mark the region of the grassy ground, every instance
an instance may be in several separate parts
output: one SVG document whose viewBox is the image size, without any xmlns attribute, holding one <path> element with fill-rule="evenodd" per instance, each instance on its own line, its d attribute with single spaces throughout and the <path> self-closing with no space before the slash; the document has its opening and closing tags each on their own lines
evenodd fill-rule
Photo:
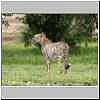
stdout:
<svg viewBox="0 0 100 100">
<path fill-rule="evenodd" d="M 47 68 L 44 62 L 41 52 L 41 50 L 39 50 L 39 48 L 32 46 L 34 47 L 30 47 L 26 48 L 21 43 L 7 42 L 3 42 L 2 49 L 2 84 L 5 85 L 47 85 L 48 83 L 48 77 Z M 97 85 L 97 74 L 98 69 L 97 60 L 97 42 L 90 42 L 87 48 L 84 47 L 84 44 L 81 44 L 81 46 L 70 50 L 70 55 L 69 60 L 72 65 L 68 72 L 64 77 L 64 81 L 60 73 L 60 69 L 59 64 L 53 64 L 51 76 L 51 85 L 71 85 L 71 86 L 75 85 L 75 86 L 79 85 L 83 86 L 84 85 L 86 86 Z"/>
</svg>

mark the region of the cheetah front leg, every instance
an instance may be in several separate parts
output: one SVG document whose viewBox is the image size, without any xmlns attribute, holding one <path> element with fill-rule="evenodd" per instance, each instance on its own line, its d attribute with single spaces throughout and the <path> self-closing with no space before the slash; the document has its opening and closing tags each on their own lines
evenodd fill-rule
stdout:
<svg viewBox="0 0 100 100">
<path fill-rule="evenodd" d="M 51 70 L 50 63 L 47 63 L 48 75 L 48 85 L 50 85 L 51 81 Z"/>
</svg>

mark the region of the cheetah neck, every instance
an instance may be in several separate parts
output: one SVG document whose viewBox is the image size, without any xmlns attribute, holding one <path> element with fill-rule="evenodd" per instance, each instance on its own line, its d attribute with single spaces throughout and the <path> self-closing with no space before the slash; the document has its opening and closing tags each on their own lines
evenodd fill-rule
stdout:
<svg viewBox="0 0 100 100">
<path fill-rule="evenodd" d="M 42 48 L 43 47 L 51 43 L 52 42 L 48 39 L 47 38 L 43 39 L 43 41 L 41 43 Z"/>
</svg>

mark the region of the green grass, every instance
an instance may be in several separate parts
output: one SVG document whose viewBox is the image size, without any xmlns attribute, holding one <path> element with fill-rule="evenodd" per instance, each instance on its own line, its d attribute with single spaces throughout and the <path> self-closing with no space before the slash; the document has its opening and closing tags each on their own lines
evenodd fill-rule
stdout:
<svg viewBox="0 0 100 100">
<path fill-rule="evenodd" d="M 49 80 L 48 79 L 47 67 L 46 66 L 40 49 L 36 47 L 35 46 L 26 48 L 20 43 L 3 43 L 2 50 L 2 84 L 5 85 L 33 85 L 31 86 L 38 85 L 47 85 Z M 70 50 L 70 54 L 69 61 L 72 65 L 67 74 L 66 73 L 63 80 L 60 72 L 60 68 L 59 64 L 52 64 L 51 81 L 51 85 L 58 85 L 73 86 L 73 85 L 77 86 L 81 85 L 82 86 L 86 86 L 97 85 L 98 68 L 97 61 L 98 52 L 97 49 L 97 42 L 90 42 L 87 48 L 84 47 L 84 43 L 83 45 L 82 43 L 80 47 L 73 48 Z"/>
</svg>

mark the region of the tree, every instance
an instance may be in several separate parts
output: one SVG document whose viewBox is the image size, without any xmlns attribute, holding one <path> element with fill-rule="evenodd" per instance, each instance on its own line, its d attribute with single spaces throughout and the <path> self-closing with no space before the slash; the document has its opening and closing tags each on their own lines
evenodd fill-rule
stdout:
<svg viewBox="0 0 100 100">
<path fill-rule="evenodd" d="M 93 25 L 94 27 L 93 23 L 97 21 L 97 19 L 95 17 L 98 15 L 90 14 L 77 14 L 79 15 L 71 14 L 26 14 L 25 18 L 24 19 L 24 24 L 25 22 L 28 26 L 28 31 L 24 32 L 23 37 L 24 37 L 27 39 L 23 39 L 26 41 L 29 39 L 31 39 L 33 35 L 37 34 L 41 32 L 44 32 L 48 38 L 54 42 L 60 41 L 62 40 L 66 41 L 69 45 L 77 45 L 75 44 L 79 43 L 84 40 L 87 43 L 89 37 L 91 37 L 91 34 L 93 30 Z M 27 44 L 27 46 L 30 42 L 28 41 Z M 95 21 L 93 19 L 95 18 Z M 28 38 L 26 38 L 27 36 Z"/>
</svg>

